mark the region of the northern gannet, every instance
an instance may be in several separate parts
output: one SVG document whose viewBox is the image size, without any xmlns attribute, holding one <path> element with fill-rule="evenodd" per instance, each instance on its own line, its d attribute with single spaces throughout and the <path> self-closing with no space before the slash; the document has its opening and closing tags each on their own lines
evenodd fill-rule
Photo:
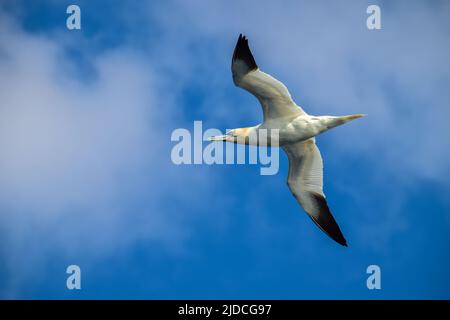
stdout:
<svg viewBox="0 0 450 320">
<path fill-rule="evenodd" d="M 323 164 L 320 152 L 315 142 L 315 136 L 330 129 L 363 116 L 362 114 L 343 116 L 315 116 L 309 115 L 293 101 L 289 92 L 285 85 L 268 74 L 261 71 L 258 67 L 248 45 L 248 40 L 241 34 L 238 39 L 233 55 L 231 68 L 233 80 L 235 85 L 248 91 L 258 99 L 263 109 L 263 123 L 252 127 L 230 129 L 225 135 L 209 137 L 211 141 L 221 141 L 244 144 L 259 145 L 258 140 L 248 139 L 252 136 L 258 136 L 258 132 L 262 129 L 267 132 L 273 129 L 278 130 L 279 138 L 276 146 L 281 146 L 288 156 L 289 168 L 287 183 L 290 190 L 296 199 L 316 225 L 334 240 L 343 246 L 347 246 L 347 242 L 329 209 L 323 190 Z M 274 141 L 268 140 L 267 146 L 275 146 Z"/>
</svg>

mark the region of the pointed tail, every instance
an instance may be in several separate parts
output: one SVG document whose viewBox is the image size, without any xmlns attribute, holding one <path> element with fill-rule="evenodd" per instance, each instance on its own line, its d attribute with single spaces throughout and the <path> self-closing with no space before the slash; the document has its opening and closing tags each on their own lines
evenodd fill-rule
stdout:
<svg viewBox="0 0 450 320">
<path fill-rule="evenodd" d="M 366 116 L 366 114 L 353 114 L 355 115 L 350 115 L 338 117 L 342 119 L 343 123 L 345 123 L 349 121 L 353 120 Z"/>
<path fill-rule="evenodd" d="M 327 128 L 327 130 L 346 123 L 353 120 L 366 116 L 365 114 L 353 114 L 355 115 L 337 116 L 333 116 L 328 118 L 327 120 L 328 120 L 326 124 Z"/>
</svg>

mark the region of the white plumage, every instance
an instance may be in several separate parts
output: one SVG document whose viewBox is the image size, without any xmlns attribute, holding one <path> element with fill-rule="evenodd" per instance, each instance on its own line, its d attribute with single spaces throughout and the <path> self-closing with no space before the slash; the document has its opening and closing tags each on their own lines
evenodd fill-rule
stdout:
<svg viewBox="0 0 450 320">
<path fill-rule="evenodd" d="M 245 138 L 258 136 L 258 132 L 262 129 L 268 132 L 273 129 L 278 130 L 279 137 L 278 141 L 269 141 L 268 145 L 276 145 L 282 147 L 289 159 L 288 187 L 296 199 L 311 218 L 320 228 L 339 244 L 347 246 L 347 243 L 327 204 L 323 190 L 323 164 L 321 154 L 315 142 L 315 136 L 332 128 L 363 116 L 361 114 L 346 116 L 313 116 L 309 115 L 293 101 L 289 92 L 284 84 L 259 69 L 249 48 L 248 41 L 244 36 L 240 35 L 235 48 L 232 60 L 232 74 L 234 83 L 254 95 L 259 101 L 263 110 L 264 119 L 263 123 L 256 126 L 230 130 L 226 135 L 211 137 L 211 141 L 223 141 L 237 143 L 253 144 L 258 145 L 259 141 Z"/>
</svg>

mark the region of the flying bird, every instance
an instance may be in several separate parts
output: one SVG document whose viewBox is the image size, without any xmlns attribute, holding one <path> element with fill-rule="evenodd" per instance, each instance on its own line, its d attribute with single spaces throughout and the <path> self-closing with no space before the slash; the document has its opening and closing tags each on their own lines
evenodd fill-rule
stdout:
<svg viewBox="0 0 450 320">
<path fill-rule="evenodd" d="M 270 75 L 260 70 L 250 50 L 247 38 L 241 34 L 238 39 L 232 58 L 231 68 L 233 81 L 235 85 L 253 94 L 261 104 L 263 113 L 263 123 L 255 126 L 229 130 L 225 135 L 209 137 L 211 141 L 221 141 L 244 144 L 257 145 L 263 145 L 256 139 L 249 138 L 257 136 L 262 130 L 266 133 L 274 129 L 278 130 L 278 141 L 267 140 L 266 146 L 279 146 L 286 152 L 289 162 L 287 185 L 295 198 L 315 224 L 330 237 L 343 246 L 347 246 L 347 242 L 342 233 L 328 206 L 323 189 L 323 164 L 321 154 L 315 142 L 315 136 L 330 129 L 365 115 L 359 114 L 343 116 L 315 116 L 307 114 L 302 108 L 295 103 L 285 85 Z"/>
</svg>

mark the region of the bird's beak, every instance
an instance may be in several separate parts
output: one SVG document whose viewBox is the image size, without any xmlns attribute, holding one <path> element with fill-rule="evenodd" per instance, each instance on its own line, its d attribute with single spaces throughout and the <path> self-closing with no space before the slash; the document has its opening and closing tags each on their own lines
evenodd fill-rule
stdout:
<svg viewBox="0 0 450 320">
<path fill-rule="evenodd" d="M 218 136 L 212 136 L 206 139 L 209 141 L 227 141 L 227 139 L 231 136 L 227 135 L 222 135 Z"/>
</svg>

